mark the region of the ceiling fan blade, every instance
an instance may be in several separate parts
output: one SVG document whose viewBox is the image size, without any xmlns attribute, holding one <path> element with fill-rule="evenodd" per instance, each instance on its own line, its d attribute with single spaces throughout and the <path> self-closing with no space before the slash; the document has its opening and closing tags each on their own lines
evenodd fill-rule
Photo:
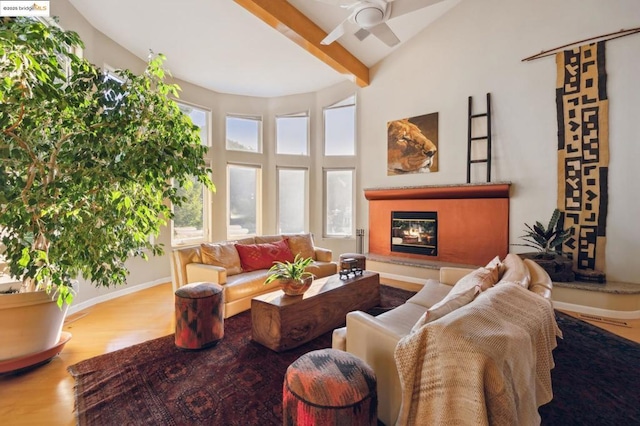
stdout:
<svg viewBox="0 0 640 426">
<path fill-rule="evenodd" d="M 332 43 L 341 37 L 345 34 L 346 26 L 346 25 L 348 18 L 342 22 L 329 33 L 321 42 L 322 45 L 328 45 Z"/>
<path fill-rule="evenodd" d="M 400 41 L 387 24 L 383 22 L 369 29 L 369 31 L 386 44 L 390 47 L 397 45 Z"/>
<path fill-rule="evenodd" d="M 388 2 L 391 8 L 391 12 L 389 18 L 390 19 L 407 14 L 412 12 L 432 5 L 440 2 L 443 0 L 396 0 Z"/>
</svg>

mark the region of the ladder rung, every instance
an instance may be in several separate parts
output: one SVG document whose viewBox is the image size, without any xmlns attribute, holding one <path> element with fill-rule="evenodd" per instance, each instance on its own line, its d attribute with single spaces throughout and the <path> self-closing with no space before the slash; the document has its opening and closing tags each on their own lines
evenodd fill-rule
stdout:
<svg viewBox="0 0 640 426">
<path fill-rule="evenodd" d="M 484 163 L 488 162 L 488 159 L 480 159 L 476 160 L 471 160 L 470 163 Z"/>
<path fill-rule="evenodd" d="M 471 138 L 472 142 L 474 140 L 483 140 L 488 139 L 488 136 L 482 136 L 478 137 L 473 137 Z"/>
<path fill-rule="evenodd" d="M 478 114 L 474 114 L 469 117 L 471 118 L 486 117 L 487 115 L 487 113 L 480 113 Z"/>
</svg>

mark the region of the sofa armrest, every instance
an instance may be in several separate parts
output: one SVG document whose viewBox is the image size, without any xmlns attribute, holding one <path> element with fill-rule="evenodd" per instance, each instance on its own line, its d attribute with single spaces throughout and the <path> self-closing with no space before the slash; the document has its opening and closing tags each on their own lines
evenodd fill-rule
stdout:
<svg viewBox="0 0 640 426">
<path fill-rule="evenodd" d="M 439 281 L 444 284 L 455 285 L 457 281 L 474 270 L 469 268 L 451 267 L 441 267 L 440 270 Z"/>
<path fill-rule="evenodd" d="M 378 417 L 385 425 L 394 425 L 398 415 L 401 402 L 401 387 L 394 357 L 395 348 L 399 340 L 403 337 L 387 327 L 383 322 L 372 316 L 360 311 L 349 312 L 346 317 L 347 329 L 347 337 L 346 346 L 347 352 L 351 353 L 364 361 L 374 370 L 377 379 L 378 401 Z"/>
<path fill-rule="evenodd" d="M 227 272 L 225 268 L 217 266 L 198 263 L 192 263 L 187 265 L 186 266 L 186 270 L 187 278 L 186 283 L 205 282 L 210 282 L 222 285 L 227 282 Z"/>
<path fill-rule="evenodd" d="M 315 259 L 316 261 L 325 262 L 331 262 L 332 260 L 332 251 L 328 249 L 318 247 L 314 247 L 315 255 Z"/>
</svg>

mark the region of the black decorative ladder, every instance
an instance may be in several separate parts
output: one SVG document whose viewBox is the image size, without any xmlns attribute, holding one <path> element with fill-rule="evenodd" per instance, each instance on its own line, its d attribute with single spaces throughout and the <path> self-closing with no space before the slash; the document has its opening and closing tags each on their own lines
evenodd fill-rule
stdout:
<svg viewBox="0 0 640 426">
<path fill-rule="evenodd" d="M 487 174 L 486 181 L 491 183 L 491 112 L 490 93 L 486 93 L 486 112 L 484 113 L 473 114 L 472 103 L 472 97 L 469 95 L 468 102 L 468 144 L 467 167 L 467 183 L 471 183 L 471 165 L 478 163 L 486 163 L 486 170 Z M 472 159 L 472 141 L 486 140 L 487 153 L 485 158 L 477 159 Z M 484 136 L 473 136 L 472 126 L 473 119 L 486 117 L 486 128 L 487 134 Z"/>
</svg>

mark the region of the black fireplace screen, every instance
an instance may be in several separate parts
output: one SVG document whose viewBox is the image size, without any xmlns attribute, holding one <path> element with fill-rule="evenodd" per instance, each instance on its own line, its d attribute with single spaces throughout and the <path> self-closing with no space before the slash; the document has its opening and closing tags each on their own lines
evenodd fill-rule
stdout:
<svg viewBox="0 0 640 426">
<path fill-rule="evenodd" d="M 392 212 L 391 239 L 391 251 L 424 255 L 429 256 L 437 256 L 437 212 L 404 212 Z"/>
</svg>

